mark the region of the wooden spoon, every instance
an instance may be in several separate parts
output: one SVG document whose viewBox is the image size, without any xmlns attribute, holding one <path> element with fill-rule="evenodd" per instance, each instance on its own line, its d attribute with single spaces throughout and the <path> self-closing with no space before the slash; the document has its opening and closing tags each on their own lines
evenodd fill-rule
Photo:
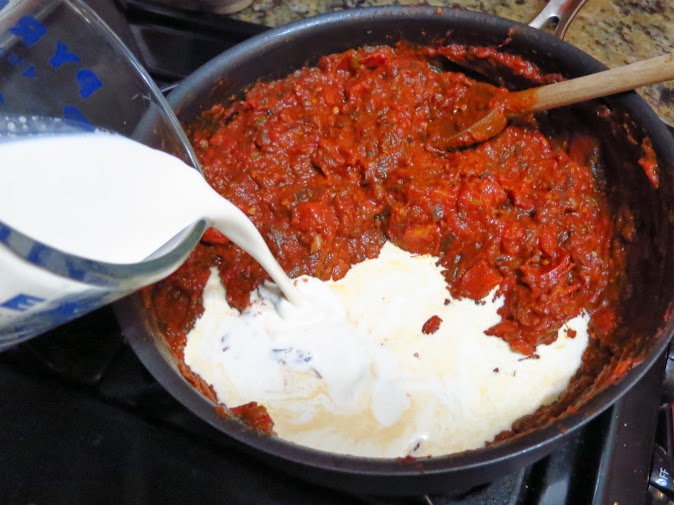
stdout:
<svg viewBox="0 0 674 505">
<path fill-rule="evenodd" d="M 495 136 L 504 129 L 511 118 L 623 92 L 647 85 L 674 79 L 674 52 L 617 68 L 578 78 L 516 92 L 512 92 L 483 83 L 476 83 L 469 88 L 463 107 L 449 115 L 445 115 L 429 125 L 429 132 L 436 147 L 444 149 L 457 149 L 485 141 Z"/>
</svg>

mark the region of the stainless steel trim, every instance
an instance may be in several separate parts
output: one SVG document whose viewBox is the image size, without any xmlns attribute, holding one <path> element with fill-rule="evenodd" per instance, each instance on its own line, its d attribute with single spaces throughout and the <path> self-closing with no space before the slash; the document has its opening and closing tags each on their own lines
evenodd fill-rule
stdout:
<svg viewBox="0 0 674 505">
<path fill-rule="evenodd" d="M 546 6 L 528 25 L 540 29 L 552 21 L 556 21 L 557 25 L 553 33 L 558 38 L 563 39 L 568 28 L 575 15 L 586 2 L 588 0 L 550 0 Z"/>
</svg>

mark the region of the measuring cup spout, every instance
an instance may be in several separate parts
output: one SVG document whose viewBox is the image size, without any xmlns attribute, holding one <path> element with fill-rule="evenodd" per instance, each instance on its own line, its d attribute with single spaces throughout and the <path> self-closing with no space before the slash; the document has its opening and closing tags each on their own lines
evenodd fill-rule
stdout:
<svg viewBox="0 0 674 505">
<path fill-rule="evenodd" d="M 96 262 L 65 253 L 38 242 L 0 222 L 0 271 L 3 281 L 0 285 L 0 351 L 121 298 L 136 290 L 153 283 L 169 275 L 183 263 L 199 241 L 207 227 L 207 221 L 201 220 L 180 233 L 145 261 L 137 264 L 122 265 Z"/>
</svg>

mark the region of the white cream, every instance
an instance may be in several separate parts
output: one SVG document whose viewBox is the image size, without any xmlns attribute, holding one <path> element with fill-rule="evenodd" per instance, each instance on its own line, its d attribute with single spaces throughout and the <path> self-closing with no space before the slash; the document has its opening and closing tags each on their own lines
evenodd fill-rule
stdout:
<svg viewBox="0 0 674 505">
<path fill-rule="evenodd" d="M 139 262 L 152 253 L 178 232 L 204 216 L 203 209 L 190 200 L 203 194 L 205 182 L 198 172 L 188 167 L 178 159 L 116 135 L 106 134 L 39 135 L 0 143 L 0 217 L 8 225 L 61 250 L 96 260 L 118 263 Z M 185 202 L 182 206 L 175 203 L 177 196 L 183 196 Z"/>
<path fill-rule="evenodd" d="M 200 173 L 173 156 L 118 135 L 106 133 L 29 136 L 16 140 L 0 142 L 0 220 L 15 229 L 54 248 L 90 259 L 119 264 L 141 262 L 181 231 L 200 219 L 209 218 L 214 226 L 249 253 L 265 268 L 290 298 L 296 298 L 289 280 L 272 255 L 256 228 L 241 211 L 210 187 Z"/>
<path fill-rule="evenodd" d="M 579 366 L 588 340 L 586 317 L 577 317 L 562 328 L 554 344 L 538 346 L 539 359 L 524 359 L 499 338 L 484 335 L 484 331 L 501 320 L 496 312 L 503 300 L 493 300 L 493 294 L 478 303 L 468 299 L 451 300 L 435 257 L 410 255 L 387 242 L 378 258 L 354 265 L 345 278 L 332 283 L 305 276 L 294 281 L 305 302 L 297 308 L 281 298 L 273 285 L 264 286 L 252 295 L 252 304 L 242 313 L 229 307 L 217 274 L 213 272 L 204 290 L 205 312 L 188 335 L 184 362 L 214 388 L 219 400 L 232 407 L 255 400 L 267 407 L 279 436 L 300 444 L 337 453 L 376 457 L 439 455 L 480 447 L 520 417 L 557 398 Z M 423 334 L 423 324 L 435 314 L 443 320 L 437 333 Z M 566 327 L 576 330 L 575 339 L 567 336 Z"/>
</svg>

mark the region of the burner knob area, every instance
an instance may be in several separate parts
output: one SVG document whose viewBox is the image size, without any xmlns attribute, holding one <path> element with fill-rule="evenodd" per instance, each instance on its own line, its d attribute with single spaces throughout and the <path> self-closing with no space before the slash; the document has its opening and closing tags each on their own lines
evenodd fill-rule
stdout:
<svg viewBox="0 0 674 505">
<path fill-rule="evenodd" d="M 670 344 L 667 355 L 661 398 L 661 405 L 658 420 L 658 425 L 652 458 L 652 462 L 648 489 L 649 503 L 653 505 L 674 505 L 674 345 Z"/>
<path fill-rule="evenodd" d="M 674 345 L 670 344 L 667 355 L 661 398 L 661 403 L 656 434 L 656 441 L 654 445 L 648 491 L 649 499 L 647 503 L 654 505 L 674 505 Z"/>
<path fill-rule="evenodd" d="M 653 505 L 674 505 L 674 459 L 657 443 L 654 447 L 652 464 L 648 490 L 650 498 L 649 503 Z"/>
</svg>

